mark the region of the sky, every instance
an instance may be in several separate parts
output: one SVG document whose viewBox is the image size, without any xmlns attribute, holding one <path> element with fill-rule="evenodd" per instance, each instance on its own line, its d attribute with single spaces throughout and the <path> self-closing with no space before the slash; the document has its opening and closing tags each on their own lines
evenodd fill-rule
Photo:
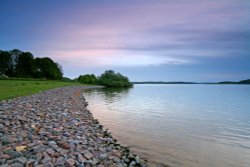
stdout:
<svg viewBox="0 0 250 167">
<path fill-rule="evenodd" d="M 250 78 L 250 0 L 118 0 L 104 0 L 100 1 L 80 0 L 36 0 L 0 0 L 0 50 L 7 50 L 18 49 L 31 52 L 36 57 L 49 57 L 63 66 L 64 77 L 74 78 L 80 75 L 90 73 L 99 75 L 106 70 L 112 69 L 125 75 L 132 81 L 194 81 L 198 82 L 235 81 Z"/>
</svg>

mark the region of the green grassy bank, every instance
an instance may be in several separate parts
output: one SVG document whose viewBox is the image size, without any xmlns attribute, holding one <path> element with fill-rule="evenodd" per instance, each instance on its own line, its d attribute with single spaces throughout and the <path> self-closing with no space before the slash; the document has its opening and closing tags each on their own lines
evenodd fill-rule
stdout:
<svg viewBox="0 0 250 167">
<path fill-rule="evenodd" d="M 42 91 L 54 88 L 59 87 L 74 85 L 82 85 L 82 84 L 71 82 L 54 81 L 46 80 L 32 80 L 28 79 L 28 80 L 23 79 L 21 80 L 0 80 L 0 100 L 8 99 L 20 96 L 30 95 Z"/>
</svg>

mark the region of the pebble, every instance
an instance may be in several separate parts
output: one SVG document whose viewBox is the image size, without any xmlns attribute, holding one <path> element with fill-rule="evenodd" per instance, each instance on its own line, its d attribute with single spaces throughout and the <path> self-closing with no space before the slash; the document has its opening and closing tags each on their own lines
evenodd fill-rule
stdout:
<svg viewBox="0 0 250 167">
<path fill-rule="evenodd" d="M 87 87 L 81 86 L 70 86 L 68 87 L 58 88 L 41 92 L 31 96 L 20 97 L 0 102 L 0 138 L 1 142 L 0 159 L 0 167 L 5 167 L 9 166 L 18 167 L 31 167 L 36 166 L 41 167 L 64 166 L 71 167 L 75 166 L 82 167 L 90 167 L 94 166 L 101 167 L 109 167 L 116 166 L 120 167 L 133 166 L 147 166 L 146 162 L 138 156 L 131 154 L 129 149 L 120 145 L 112 136 L 110 132 L 101 125 L 98 120 L 94 119 L 93 115 L 87 108 L 87 103 L 81 92 Z"/>
</svg>

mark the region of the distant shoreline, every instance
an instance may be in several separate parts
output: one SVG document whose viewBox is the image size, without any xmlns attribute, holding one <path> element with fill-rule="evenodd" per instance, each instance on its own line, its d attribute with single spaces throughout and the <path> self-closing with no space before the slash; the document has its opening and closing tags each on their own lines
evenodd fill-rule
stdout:
<svg viewBox="0 0 250 167">
<path fill-rule="evenodd" d="M 171 82 L 157 81 L 153 81 L 137 82 L 131 82 L 134 84 L 242 84 L 247 85 L 245 84 L 250 84 L 250 79 L 246 79 L 248 80 L 242 80 L 238 82 L 229 81 L 217 82 L 203 82 L 205 83 L 199 82 L 191 82 L 177 81 Z"/>
</svg>

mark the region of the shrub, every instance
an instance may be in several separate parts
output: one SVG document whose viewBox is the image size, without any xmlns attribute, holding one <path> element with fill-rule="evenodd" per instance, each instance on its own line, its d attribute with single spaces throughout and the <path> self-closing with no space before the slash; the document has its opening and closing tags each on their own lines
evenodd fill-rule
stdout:
<svg viewBox="0 0 250 167">
<path fill-rule="evenodd" d="M 115 72 L 111 70 L 109 70 L 105 71 L 102 75 L 101 73 L 101 76 L 97 78 L 99 79 L 97 80 L 100 85 L 103 85 L 109 87 L 132 87 L 133 85 L 129 80 L 128 78 L 119 73 L 115 73 Z"/>
</svg>

